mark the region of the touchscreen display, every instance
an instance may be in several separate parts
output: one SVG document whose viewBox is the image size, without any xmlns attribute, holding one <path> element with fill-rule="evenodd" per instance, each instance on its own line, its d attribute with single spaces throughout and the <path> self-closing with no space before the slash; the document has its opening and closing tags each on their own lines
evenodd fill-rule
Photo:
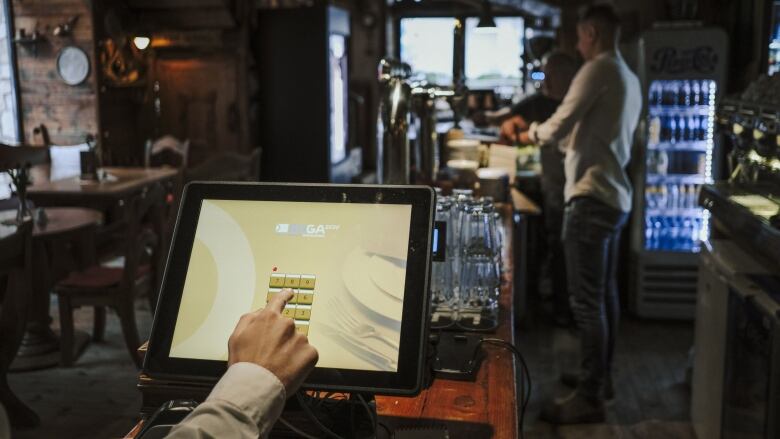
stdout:
<svg viewBox="0 0 780 439">
<path fill-rule="evenodd" d="M 318 368 L 331 368 L 397 372 L 411 213 L 412 205 L 224 200 L 207 200 L 202 202 L 170 351 L 170 357 L 211 360 L 227 360 L 227 341 L 241 315 L 264 307 L 269 299 L 284 288 L 292 288 L 294 295 L 282 315 L 294 320 L 297 331 L 304 333 L 319 353 Z"/>
</svg>

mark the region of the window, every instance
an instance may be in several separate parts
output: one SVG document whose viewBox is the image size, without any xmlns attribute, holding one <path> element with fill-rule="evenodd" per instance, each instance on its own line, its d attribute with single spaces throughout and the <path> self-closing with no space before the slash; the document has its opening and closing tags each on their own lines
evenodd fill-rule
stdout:
<svg viewBox="0 0 780 439">
<path fill-rule="evenodd" d="M 503 17 L 495 19 L 496 28 L 477 28 L 478 18 L 471 17 L 466 19 L 465 40 L 465 75 L 469 89 L 488 89 L 511 88 L 510 95 L 514 88 L 521 86 L 521 76 L 524 26 L 522 17 Z"/>
<path fill-rule="evenodd" d="M 476 90 L 495 90 L 501 95 L 512 96 L 521 85 L 522 77 L 521 69 L 523 64 L 524 23 L 522 17 L 496 17 L 496 28 L 476 28 L 479 20 L 476 16 L 465 18 L 465 47 L 455 47 L 454 34 L 455 17 L 421 18 L 401 18 L 399 38 L 400 58 L 411 66 L 414 73 L 424 75 L 428 81 L 440 85 L 448 85 L 452 83 L 454 53 L 462 51 L 465 61 L 464 72 L 468 88 Z"/>
<path fill-rule="evenodd" d="M 448 85 L 452 83 L 454 43 L 454 18 L 405 18 L 400 20 L 400 57 L 402 61 L 410 64 L 414 73 L 424 75 L 429 82 L 440 85 Z"/>
<path fill-rule="evenodd" d="M 11 16 L 10 1 L 2 0 L 0 7 L 0 142 L 13 145 L 19 143 L 19 114 L 16 107 L 16 82 L 14 78 L 13 36 L 11 32 L 12 26 L 8 21 Z"/>
</svg>

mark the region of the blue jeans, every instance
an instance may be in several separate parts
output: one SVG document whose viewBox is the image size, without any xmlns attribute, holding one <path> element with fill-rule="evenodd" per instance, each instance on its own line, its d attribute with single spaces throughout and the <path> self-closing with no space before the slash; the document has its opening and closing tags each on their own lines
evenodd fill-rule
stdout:
<svg viewBox="0 0 780 439">
<path fill-rule="evenodd" d="M 569 201 L 565 210 L 563 235 L 571 309 L 580 331 L 582 363 L 583 374 L 578 389 L 584 396 L 602 399 L 605 380 L 610 373 L 620 310 L 616 277 L 616 262 L 620 232 L 629 215 L 591 197 L 578 197 Z"/>
</svg>

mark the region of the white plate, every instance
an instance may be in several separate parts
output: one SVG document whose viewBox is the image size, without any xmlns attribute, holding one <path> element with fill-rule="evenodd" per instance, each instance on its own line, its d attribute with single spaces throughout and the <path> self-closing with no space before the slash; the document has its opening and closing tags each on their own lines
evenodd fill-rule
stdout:
<svg viewBox="0 0 780 439">
<path fill-rule="evenodd" d="M 369 273 L 371 278 L 376 285 L 386 293 L 401 301 L 403 300 L 406 267 L 404 262 L 396 259 L 383 257 L 375 254 L 370 257 L 369 268 Z"/>
<path fill-rule="evenodd" d="M 391 320 L 387 323 L 400 323 L 402 317 L 403 305 L 402 301 L 386 293 L 371 280 L 369 273 L 371 255 L 360 248 L 355 248 L 347 257 L 342 269 L 342 277 L 349 293 L 356 303 L 382 318 Z"/>
</svg>

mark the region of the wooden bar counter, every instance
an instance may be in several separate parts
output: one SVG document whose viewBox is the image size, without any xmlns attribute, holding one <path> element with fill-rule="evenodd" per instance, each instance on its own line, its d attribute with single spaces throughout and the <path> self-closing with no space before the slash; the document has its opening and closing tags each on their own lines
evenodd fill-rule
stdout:
<svg viewBox="0 0 780 439">
<path fill-rule="evenodd" d="M 510 350 L 501 347 L 483 344 L 484 359 L 474 381 L 459 381 L 434 378 L 430 386 L 415 397 L 399 397 L 377 396 L 376 401 L 379 422 L 393 430 L 408 428 L 419 428 L 446 429 L 451 438 L 518 438 L 518 419 L 520 398 L 517 386 L 518 376 L 515 358 Z M 484 337 L 497 338 L 514 344 L 513 279 L 513 221 L 517 207 L 512 205 L 500 205 L 505 233 L 505 244 L 503 249 L 504 267 L 500 298 L 499 325 L 494 333 L 485 333 Z M 144 393 L 145 414 L 148 414 L 150 379 L 142 374 L 139 381 L 139 387 Z M 182 390 L 182 398 L 202 399 L 202 392 L 189 392 L 184 387 L 169 391 Z M 142 420 L 125 438 L 135 438 L 142 425 Z M 383 428 L 377 428 L 377 438 L 388 437 Z"/>
</svg>

